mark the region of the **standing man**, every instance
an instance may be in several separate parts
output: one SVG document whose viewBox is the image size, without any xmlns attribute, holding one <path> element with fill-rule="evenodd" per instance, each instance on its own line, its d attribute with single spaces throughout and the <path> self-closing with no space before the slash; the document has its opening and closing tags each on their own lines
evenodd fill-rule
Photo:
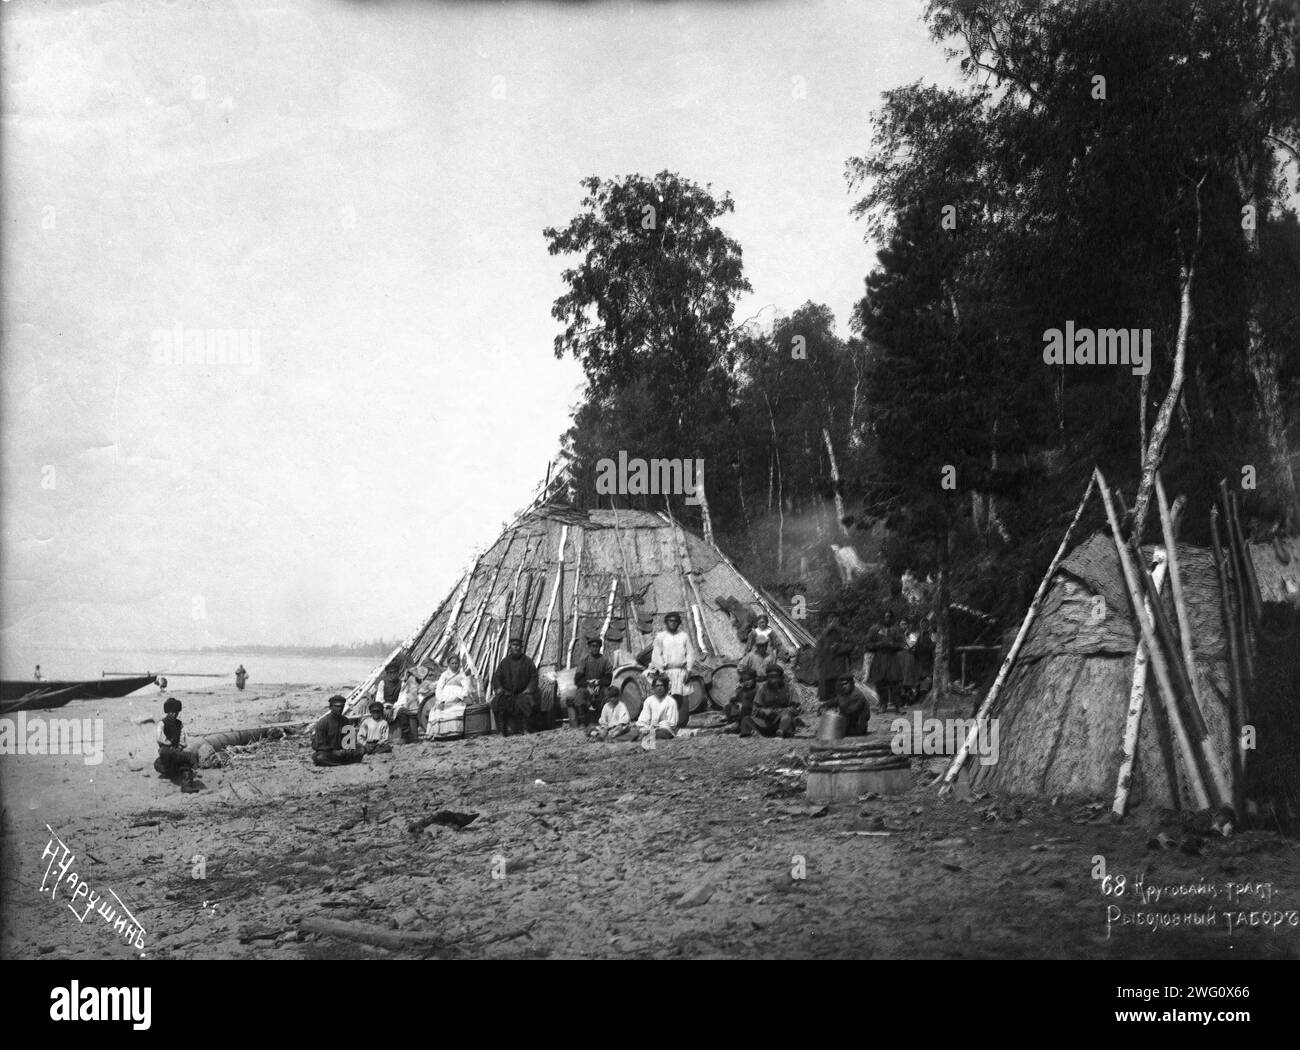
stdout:
<svg viewBox="0 0 1300 1050">
<path fill-rule="evenodd" d="M 759 686 L 755 695 L 751 715 L 742 718 L 739 733 L 740 737 L 748 737 L 755 733 L 767 737 L 779 735 L 785 738 L 792 737 L 798 725 L 799 701 L 785 679 L 784 669 L 774 663 L 767 668 L 765 681 Z"/>
<path fill-rule="evenodd" d="M 343 710 L 346 702 L 344 697 L 336 694 L 329 699 L 329 712 L 317 722 L 313 734 L 313 763 L 318 766 L 338 766 L 362 761 L 363 751 L 357 745 L 355 725 L 343 716 Z"/>
<path fill-rule="evenodd" d="M 42 675 L 40 665 L 36 663 L 34 674 L 34 680 L 38 682 L 42 681 Z"/>
<path fill-rule="evenodd" d="M 838 679 L 843 675 L 852 673 L 851 661 L 853 646 L 848 632 L 842 625 L 838 614 L 831 612 L 826 619 L 826 624 L 817 641 L 817 650 L 819 690 L 819 699 L 825 703 L 836 693 Z"/>
<path fill-rule="evenodd" d="M 491 706 L 503 736 L 528 732 L 530 719 L 538 698 L 538 670 L 532 659 L 524 654 L 522 637 L 513 637 L 509 641 L 507 654 L 498 665 L 492 676 L 490 685 L 492 693 Z"/>
<path fill-rule="evenodd" d="M 241 662 L 235 672 L 235 683 L 238 690 L 244 690 L 248 675 L 246 670 Z"/>
<path fill-rule="evenodd" d="M 596 716 L 597 710 L 602 707 L 601 700 L 612 683 L 613 669 L 611 662 L 601 651 L 601 641 L 599 637 L 591 636 L 586 639 L 588 653 L 575 672 L 575 684 L 577 691 L 575 697 L 567 702 L 571 728 L 590 724 Z"/>
<path fill-rule="evenodd" d="M 664 614 L 664 629 L 655 635 L 653 645 L 650 669 L 654 674 L 666 676 L 668 683 L 668 691 L 676 700 L 678 707 L 677 729 L 684 727 L 688 724 L 689 711 L 686 699 L 688 676 L 693 664 L 688 635 L 681 629 L 681 615 L 674 611 Z"/>
</svg>

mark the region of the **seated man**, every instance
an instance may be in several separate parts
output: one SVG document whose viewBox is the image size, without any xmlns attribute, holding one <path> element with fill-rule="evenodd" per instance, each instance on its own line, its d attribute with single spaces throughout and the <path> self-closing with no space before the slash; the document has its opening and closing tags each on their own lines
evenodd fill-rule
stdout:
<svg viewBox="0 0 1300 1050">
<path fill-rule="evenodd" d="M 394 700 L 394 719 L 402 743 L 414 743 L 418 741 L 419 735 L 418 715 L 428 670 L 420 665 L 407 669 L 403 687 Z"/>
<path fill-rule="evenodd" d="M 620 689 L 611 685 L 605 689 L 605 700 L 596 726 L 588 730 L 588 736 L 594 740 L 614 741 L 627 736 L 633 731 L 629 712 L 621 697 Z"/>
<path fill-rule="evenodd" d="M 352 720 L 344 718 L 343 711 L 346 701 L 341 695 L 334 695 L 329 700 L 329 712 L 317 722 L 313 734 L 313 763 L 318 766 L 336 766 L 360 762 L 363 757 L 363 750 L 355 745 L 356 730 Z"/>
<path fill-rule="evenodd" d="M 492 710 L 502 735 L 527 733 L 530 729 L 529 723 L 538 701 L 538 671 L 536 665 L 523 651 L 523 641 L 520 636 L 509 639 L 507 655 L 501 660 L 491 678 Z"/>
<path fill-rule="evenodd" d="M 751 715 L 741 717 L 740 736 L 747 737 L 755 733 L 768 737 L 779 735 L 786 738 L 791 737 L 799 723 L 798 718 L 800 703 L 790 685 L 786 683 L 784 671 L 778 664 L 770 664 L 766 671 L 765 681 L 758 688 L 755 695 Z"/>
<path fill-rule="evenodd" d="M 836 692 L 829 697 L 822 706 L 822 710 L 836 710 L 845 718 L 845 736 L 867 736 L 870 711 L 870 704 L 867 696 L 857 685 L 852 674 L 842 674 L 837 681 Z"/>
<path fill-rule="evenodd" d="M 576 696 L 566 702 L 569 712 L 569 725 L 573 728 L 589 724 L 596 719 L 596 711 L 605 692 L 612 682 L 613 668 L 609 660 L 601 651 L 601 641 L 599 637 L 592 636 L 587 638 L 588 654 L 578 667 L 574 679 L 577 690 Z"/>
<path fill-rule="evenodd" d="M 663 673 L 654 676 L 651 695 L 647 697 L 642 706 L 635 733 L 627 737 L 633 740 L 652 735 L 657 739 L 667 740 L 675 737 L 678 724 L 678 706 L 676 700 L 669 693 L 669 679 Z"/>
<path fill-rule="evenodd" d="M 765 678 L 767 667 L 773 663 L 773 658 L 769 653 L 769 643 L 765 640 L 759 639 L 754 642 L 754 648 L 744 654 L 737 664 L 737 670 L 743 676 L 747 671 L 753 675 L 756 681 L 760 681 Z"/>
<path fill-rule="evenodd" d="M 165 717 L 159 725 L 156 735 L 159 753 L 154 765 L 157 771 L 181 786 L 182 790 L 187 792 L 198 789 L 191 787 L 195 777 L 194 770 L 197 758 L 194 752 L 189 751 L 182 721 L 177 717 L 182 709 L 181 701 L 173 697 L 166 700 L 163 706 Z"/>
<path fill-rule="evenodd" d="M 740 670 L 740 680 L 732 699 L 724 708 L 725 720 L 724 725 L 737 726 L 742 718 L 751 714 L 754 700 L 758 685 L 758 680 L 753 668 L 748 666 Z"/>
<path fill-rule="evenodd" d="M 363 720 L 357 734 L 357 742 L 364 754 L 391 753 L 393 748 L 389 742 L 389 724 L 384 715 L 384 704 L 374 700 L 369 706 L 369 716 Z"/>
</svg>

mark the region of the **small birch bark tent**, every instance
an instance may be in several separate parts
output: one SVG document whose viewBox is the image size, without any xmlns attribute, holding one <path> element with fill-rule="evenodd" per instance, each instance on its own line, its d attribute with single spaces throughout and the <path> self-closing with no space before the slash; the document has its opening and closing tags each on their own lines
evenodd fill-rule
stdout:
<svg viewBox="0 0 1300 1050">
<path fill-rule="evenodd" d="M 432 615 L 352 692 L 345 712 L 352 718 L 362 711 L 380 683 L 423 661 L 440 664 L 457 651 L 479 681 L 483 693 L 510 636 L 518 635 L 544 675 L 572 667 L 585 653 L 584 638 L 600 635 L 613 662 L 618 649 L 628 661 L 649 643 L 667 611 L 679 611 L 697 661 L 711 669 L 736 661 L 745 649 L 726 607 L 736 601 L 767 614 L 783 649 L 791 654 L 815 643 L 809 632 L 767 594 L 749 582 L 719 549 L 685 529 L 664 514 L 635 510 L 598 509 L 585 511 L 554 503 L 542 503 L 523 513 L 488 549 L 479 554 Z"/>
<path fill-rule="evenodd" d="M 1073 549 L 1059 566 L 1019 654 L 1011 668 L 992 716 L 998 719 L 998 758 L 994 764 L 970 766 L 973 788 L 1025 795 L 1089 797 L 1109 800 L 1117 793 L 1139 637 L 1113 540 L 1107 533 L 1096 533 Z M 1204 549 L 1178 543 L 1176 551 L 1191 632 L 1198 687 L 1212 751 L 1227 768 L 1232 748 L 1230 669 L 1218 582 L 1212 555 Z M 1182 767 L 1174 756 L 1164 710 L 1150 684 L 1138 731 L 1128 801 L 1129 808 L 1195 808 Z M 1300 540 L 1289 543 L 1290 562 L 1283 564 L 1269 545 L 1250 545 L 1264 602 L 1293 604 L 1300 579 Z M 1292 722 L 1300 715 L 1300 696 L 1292 693 L 1267 697 L 1268 704 L 1290 710 Z M 1269 784 L 1268 794 L 1290 796 L 1295 785 Z M 1170 620 L 1176 615 L 1167 586 L 1160 595 Z M 1144 560 L 1150 567 L 1154 548 L 1145 547 Z"/>
</svg>

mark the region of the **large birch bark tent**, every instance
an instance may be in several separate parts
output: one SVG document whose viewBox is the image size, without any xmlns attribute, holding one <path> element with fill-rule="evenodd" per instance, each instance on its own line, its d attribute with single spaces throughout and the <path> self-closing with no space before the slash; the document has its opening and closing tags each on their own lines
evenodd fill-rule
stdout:
<svg viewBox="0 0 1300 1050">
<path fill-rule="evenodd" d="M 442 665 L 453 651 L 459 654 L 485 697 L 491 675 L 511 636 L 518 635 L 543 676 L 560 676 L 585 656 L 585 637 L 601 636 L 613 664 L 629 673 L 618 676 L 628 700 L 637 689 L 635 657 L 650 645 L 665 612 L 678 611 L 701 673 L 699 703 L 712 692 L 714 700 L 728 701 L 736 681 L 734 664 L 745 648 L 728 608 L 738 604 L 767 614 L 786 653 L 798 653 L 815 640 L 777 601 L 747 580 L 718 548 L 688 531 L 665 513 L 620 509 L 578 510 L 563 504 L 540 501 L 520 515 L 490 547 L 478 554 L 432 615 L 352 692 L 345 712 L 352 718 L 363 711 L 381 681 L 396 682 L 406 668 L 422 663 Z"/>
<path fill-rule="evenodd" d="M 991 715 L 998 719 L 999 760 L 987 766 L 971 763 L 972 787 L 1012 794 L 1117 799 L 1117 809 L 1197 809 L 1196 798 L 1175 748 L 1177 735 L 1146 671 L 1147 656 L 1112 535 L 1101 531 L 1084 540 L 1059 562 L 1017 655 L 1012 662 Z M 1290 612 L 1289 638 L 1260 641 L 1260 661 L 1273 649 L 1282 655 L 1292 649 L 1291 667 L 1275 688 L 1256 688 L 1251 722 L 1259 733 L 1246 783 L 1255 799 L 1267 796 L 1280 822 L 1294 826 L 1300 817 L 1300 759 L 1296 733 L 1283 727 L 1300 725 L 1300 697 L 1296 689 L 1294 653 L 1300 650 L 1294 607 L 1300 584 L 1300 540 L 1284 543 L 1281 557 L 1273 545 L 1247 544 L 1264 606 Z M 1175 550 L 1197 679 L 1195 686 L 1207 732 L 1208 754 L 1226 771 L 1233 766 L 1232 671 L 1219 582 L 1212 552 L 1177 542 Z M 1156 586 L 1164 578 L 1164 548 L 1143 547 L 1144 564 L 1156 563 Z M 1159 596 L 1169 623 L 1178 619 L 1170 587 L 1162 588 Z M 1131 773 L 1124 780 L 1126 744 L 1133 754 Z M 1134 697 L 1138 703 L 1137 718 L 1131 715 Z"/>
</svg>

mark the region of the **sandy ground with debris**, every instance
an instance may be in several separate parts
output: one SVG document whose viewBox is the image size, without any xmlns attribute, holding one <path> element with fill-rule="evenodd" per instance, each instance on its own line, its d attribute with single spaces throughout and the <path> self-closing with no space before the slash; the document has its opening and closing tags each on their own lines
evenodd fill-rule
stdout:
<svg viewBox="0 0 1300 1050">
<path fill-rule="evenodd" d="M 14 958 L 563 957 L 1187 958 L 1300 958 L 1300 844 L 1263 831 L 1209 839 L 1185 833 L 1175 823 L 1110 825 L 1106 805 L 938 795 L 929 783 L 936 760 L 914 759 L 912 788 L 906 795 L 822 804 L 807 803 L 802 769 L 812 734 L 786 741 L 704 735 L 664 743 L 651 753 L 632 745 L 592 745 L 573 732 L 405 746 L 352 767 L 317 770 L 305 734 L 231 750 L 226 768 L 201 772 L 205 790 L 186 795 L 152 771 L 156 725 L 136 722 L 161 715 L 157 696 L 75 703 L 49 716 L 104 718 L 106 749 L 103 764 L 90 766 L 77 756 L 0 756 L 3 815 L 1 955 Z M 316 717 L 334 690 L 314 687 L 243 693 L 228 687 L 182 695 L 189 735 Z M 146 929 L 141 952 L 97 913 L 70 909 L 66 891 L 40 893 L 49 825 L 75 854 L 70 868 L 103 899 L 111 888 Z M 1108 907 L 1169 923 L 1196 912 L 1216 915 L 1214 926 L 1107 926 Z M 441 810 L 478 815 L 464 830 L 435 824 L 413 834 L 408 826 Z M 1144 887 L 1201 887 L 1140 904 L 1137 878 Z M 349 924 L 346 937 L 306 931 L 321 918 Z M 354 939 L 357 930 L 372 939 L 403 938 L 397 946 Z M 1102 857 L 1111 881 L 1092 877 Z"/>
</svg>

